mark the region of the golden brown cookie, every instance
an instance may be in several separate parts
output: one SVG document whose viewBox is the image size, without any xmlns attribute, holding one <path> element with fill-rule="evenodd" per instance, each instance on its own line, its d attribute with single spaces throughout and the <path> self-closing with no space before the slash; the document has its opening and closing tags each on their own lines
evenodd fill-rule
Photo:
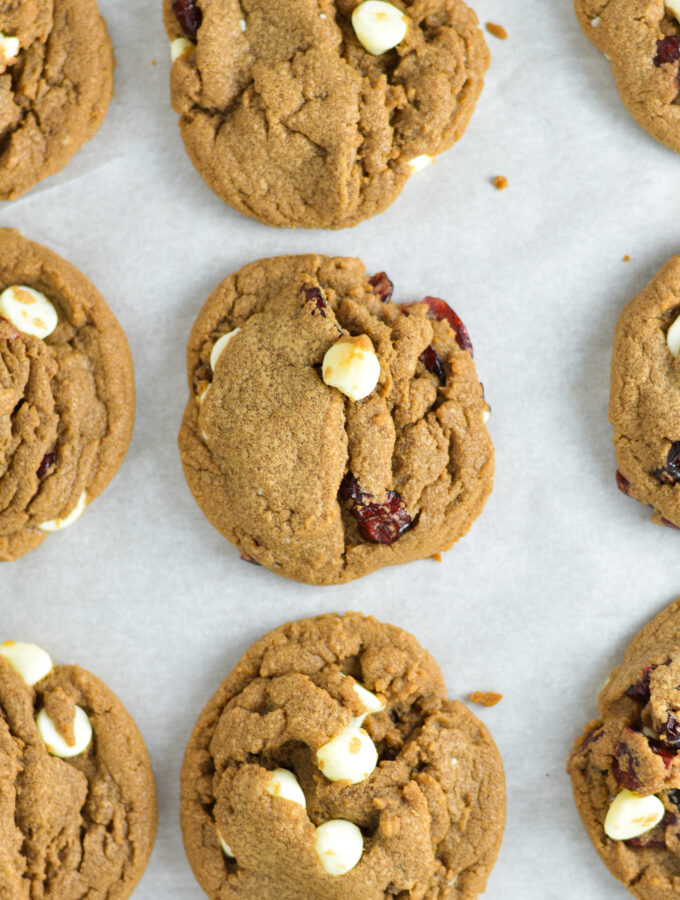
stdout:
<svg viewBox="0 0 680 900">
<path fill-rule="evenodd" d="M 680 656 L 680 600 L 676 600 L 638 633 L 625 653 L 623 663 L 613 671 L 598 700 L 599 719 L 587 723 L 584 734 L 575 743 L 568 766 L 577 807 L 593 844 L 610 871 L 640 900 L 676 900 L 680 876 Z"/>
<path fill-rule="evenodd" d="M 122 463 L 132 435 L 135 396 L 132 361 L 126 337 L 101 295 L 79 271 L 46 248 L 27 240 L 17 231 L 0 228 L 0 560 L 14 560 L 40 544 L 48 533 L 70 525 L 110 482 Z"/>
<path fill-rule="evenodd" d="M 428 557 L 449 547 L 468 531 L 492 490 L 494 451 L 485 423 L 488 410 L 476 373 L 470 341 L 462 322 L 443 301 L 433 297 L 404 307 L 391 303 L 392 285 L 383 272 L 369 280 L 360 260 L 309 255 L 266 259 L 250 264 L 221 283 L 207 301 L 193 327 L 188 344 L 189 400 L 178 440 L 186 478 L 198 504 L 213 525 L 249 559 L 287 577 L 314 584 L 344 583 L 381 567 Z M 347 359 L 330 360 L 338 352 L 360 360 L 369 395 L 353 400 L 338 388 Z"/>
<path fill-rule="evenodd" d="M 39 181 L 61 170 L 82 145 L 94 135 L 104 119 L 113 91 L 114 55 L 105 23 L 94 0 L 17 0 L 0 4 L 0 200 L 14 200 Z"/>
<path fill-rule="evenodd" d="M 183 764 L 181 819 L 186 850 L 197 880 L 212 900 L 381 900 L 385 897 L 473 900 L 484 890 L 500 846 L 505 820 L 505 784 L 500 756 L 486 728 L 460 702 L 448 700 L 440 669 L 412 636 L 398 628 L 355 613 L 294 621 L 274 630 L 250 648 L 204 709 L 194 730 Z"/>
<path fill-rule="evenodd" d="M 666 3 L 662 0 L 574 0 L 576 14 L 583 30 L 592 44 L 608 56 L 622 101 L 634 118 L 647 132 L 673 150 L 680 152 L 680 26 L 677 16 L 680 12 L 680 4 L 676 0 Z M 676 12 L 671 11 L 674 4 Z"/>
<path fill-rule="evenodd" d="M 343 229 L 381 212 L 395 200 L 412 172 L 453 145 L 463 134 L 480 93 L 490 57 L 476 16 L 461 0 L 397 0 L 393 10 L 406 32 L 397 47 L 378 54 L 366 51 L 352 25 L 356 0 L 164 0 L 165 26 L 173 48 L 172 99 L 187 152 L 203 179 L 228 205 L 268 225 Z"/>
<path fill-rule="evenodd" d="M 98 678 L 76 666 L 53 666 L 47 653 L 34 645 L 9 642 L 0 645 L 0 896 L 5 900 L 81 900 L 86 897 L 124 900 L 130 896 L 144 872 L 154 844 L 157 821 L 155 783 L 147 750 L 137 727 L 119 700 Z"/>
<path fill-rule="evenodd" d="M 653 520 L 659 524 L 680 527 L 680 455 L 680 323 L 674 325 L 680 315 L 680 256 L 675 256 L 663 267 L 641 294 L 632 300 L 623 311 L 616 327 L 612 359 L 609 416 L 614 429 L 614 442 L 618 467 L 617 482 L 621 491 L 654 508 Z"/>
</svg>

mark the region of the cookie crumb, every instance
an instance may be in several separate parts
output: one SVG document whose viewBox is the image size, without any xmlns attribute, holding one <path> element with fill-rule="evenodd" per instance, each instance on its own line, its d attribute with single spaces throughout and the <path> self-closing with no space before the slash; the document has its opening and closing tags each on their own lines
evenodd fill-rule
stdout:
<svg viewBox="0 0 680 900">
<path fill-rule="evenodd" d="M 505 176 L 499 175 L 493 178 L 492 182 L 494 186 L 498 191 L 503 190 L 507 188 L 509 184 L 508 180 Z"/>
<path fill-rule="evenodd" d="M 469 698 L 471 702 L 482 705 L 486 707 L 492 707 L 498 704 L 503 699 L 503 695 L 495 692 L 478 692 L 472 692 Z"/>
<path fill-rule="evenodd" d="M 497 38 L 502 40 L 506 40 L 508 38 L 508 34 L 504 27 L 500 25 L 494 23 L 488 22 L 486 26 L 487 31 Z"/>
<path fill-rule="evenodd" d="M 623 256 L 622 261 L 627 262 L 629 262 L 631 258 L 628 254 L 627 254 Z"/>
<path fill-rule="evenodd" d="M 151 62 L 152 67 L 157 65 L 157 62 L 154 58 Z"/>
<path fill-rule="evenodd" d="M 429 557 L 433 560 L 439 563 L 443 562 L 442 561 L 442 553 L 438 552 Z"/>
</svg>

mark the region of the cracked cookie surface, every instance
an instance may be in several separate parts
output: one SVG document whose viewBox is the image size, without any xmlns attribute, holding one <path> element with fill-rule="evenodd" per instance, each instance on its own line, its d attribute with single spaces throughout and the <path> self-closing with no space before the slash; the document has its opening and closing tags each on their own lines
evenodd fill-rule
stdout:
<svg viewBox="0 0 680 900">
<path fill-rule="evenodd" d="M 592 44 L 608 56 L 621 99 L 632 116 L 648 133 L 676 152 L 680 152 L 680 25 L 671 11 L 666 9 L 663 0 L 574 0 L 575 11 L 581 27 Z"/>
<path fill-rule="evenodd" d="M 94 676 L 76 666 L 58 666 L 32 688 L 0 656 L 0 896 L 5 900 L 29 900 L 38 896 L 47 900 L 80 900 L 85 897 L 120 900 L 130 897 L 148 862 L 154 842 L 157 816 L 154 779 L 146 747 L 134 722 L 115 695 Z M 49 706 L 53 718 L 73 721 L 74 703 L 86 711 L 95 735 L 86 751 L 67 760 L 50 755 L 34 721 L 38 711 Z"/>
<path fill-rule="evenodd" d="M 19 44 L 18 55 L 9 58 L 0 48 L 0 200 L 14 200 L 41 180 L 61 170 L 82 145 L 94 135 L 104 119 L 113 91 L 114 56 L 105 23 L 94 0 L 6 0 L 0 3 L 0 31 L 5 36 L 17 37 Z"/>
<path fill-rule="evenodd" d="M 347 228 L 386 209 L 397 197 L 410 175 L 409 161 L 424 154 L 435 156 L 450 147 L 464 132 L 482 88 L 489 57 L 476 15 L 460 0 L 418 0 L 396 3 L 413 22 L 399 47 L 376 57 L 362 49 L 350 22 L 357 0 L 198 0 L 197 5 L 199 22 L 196 50 L 180 56 L 172 66 L 172 100 L 188 155 L 205 181 L 228 205 L 269 225 L 314 228 Z M 165 24 L 171 42 L 183 33 L 168 0 L 164 0 Z"/>
<path fill-rule="evenodd" d="M 577 807 L 593 845 L 611 872 L 640 900 L 676 900 L 680 878 L 680 731 L 676 731 L 676 716 L 680 721 L 680 601 L 676 600 L 638 633 L 626 651 L 622 665 L 614 669 L 598 700 L 599 719 L 587 723 L 584 734 L 575 742 L 568 766 Z M 663 805 L 661 821 L 651 830 L 627 840 L 614 840 L 605 833 L 604 822 L 613 799 L 625 789 L 645 797 L 656 795 Z"/>
<path fill-rule="evenodd" d="M 612 357 L 609 416 L 614 429 L 614 442 L 619 473 L 618 482 L 623 492 L 654 509 L 653 520 L 659 524 L 680 526 L 680 469 L 675 470 L 675 444 L 680 441 L 680 358 L 675 357 L 668 344 L 668 331 L 680 314 L 680 256 L 675 256 L 661 269 L 647 287 L 625 307 L 617 323 Z"/>
<path fill-rule="evenodd" d="M 85 496 L 88 504 L 100 494 L 120 468 L 130 442 L 134 417 L 134 385 L 132 361 L 125 335 L 101 295 L 79 271 L 46 248 L 25 239 L 17 231 L 0 229 L 0 292 L 11 285 L 25 285 L 43 293 L 55 307 L 59 324 L 45 339 L 21 332 L 6 319 L 0 317 L 0 560 L 13 560 L 39 545 L 47 534 L 40 526 L 68 516 Z"/>
<path fill-rule="evenodd" d="M 501 843 L 505 817 L 505 787 L 501 758 L 486 728 L 460 702 L 448 700 L 441 672 L 431 656 L 406 632 L 355 612 L 340 616 L 331 614 L 282 625 L 252 646 L 216 692 L 200 716 L 187 749 L 182 772 L 181 820 L 186 850 L 198 881 L 212 900 L 346 900 L 381 900 L 390 896 L 411 900 L 473 900 L 483 891 Z M 353 688 L 357 682 L 379 695 L 385 708 L 368 716 L 363 725 L 378 749 L 378 764 L 368 779 L 356 784 L 328 780 L 317 765 L 315 752 L 364 709 Z M 355 823 L 363 833 L 363 853 L 356 867 L 339 877 L 324 873 L 313 848 L 315 828 L 337 818 Z M 265 787 L 271 771 L 280 766 L 294 773 L 305 795 L 306 806 L 268 794 Z M 217 829 L 235 857 L 227 857 L 220 848 Z"/>
<path fill-rule="evenodd" d="M 427 557 L 448 548 L 468 531 L 492 491 L 494 451 L 484 420 L 488 409 L 469 349 L 463 349 L 449 321 L 432 318 L 426 301 L 403 307 L 381 300 L 359 260 L 308 255 L 266 259 L 250 264 L 221 283 L 206 302 L 191 332 L 187 357 L 190 397 L 178 439 L 186 478 L 198 504 L 212 524 L 249 559 L 287 577 L 313 584 L 343 583 L 382 567 Z M 355 402 L 324 382 L 319 370 L 325 353 L 342 334 L 369 335 L 381 364 L 378 385 L 366 399 Z M 408 516 L 408 525 L 398 538 L 381 544 L 368 538 L 360 515 L 366 494 L 382 505 L 377 514 Z M 209 362 L 217 340 L 240 328 L 219 357 L 214 373 Z M 438 374 L 428 369 L 421 358 L 430 349 L 442 367 Z M 324 309 L 308 299 L 317 291 L 324 299 Z"/>
</svg>

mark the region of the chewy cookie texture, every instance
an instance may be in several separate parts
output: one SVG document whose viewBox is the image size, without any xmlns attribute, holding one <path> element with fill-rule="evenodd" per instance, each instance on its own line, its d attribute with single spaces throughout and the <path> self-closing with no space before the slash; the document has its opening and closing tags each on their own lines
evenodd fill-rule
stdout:
<svg viewBox="0 0 680 900">
<path fill-rule="evenodd" d="M 132 361 L 126 337 L 100 294 L 78 270 L 46 248 L 29 241 L 14 230 L 0 229 L 0 561 L 14 560 L 38 546 L 48 534 L 71 525 L 108 484 L 119 469 L 129 445 L 133 426 L 135 397 Z"/>
<path fill-rule="evenodd" d="M 277 629 L 252 646 L 217 691 L 200 716 L 187 749 L 182 772 L 182 826 L 186 850 L 196 877 L 211 900 L 379 900 L 389 896 L 415 900 L 473 900 L 483 891 L 500 846 L 505 818 L 504 780 L 501 759 L 488 731 L 461 703 L 448 700 L 440 670 L 429 654 L 405 631 L 353 612 L 292 622 Z"/>
<path fill-rule="evenodd" d="M 410 177 L 461 137 L 473 112 L 490 58 L 475 14 L 460 0 L 435 0 L 388 3 L 377 0 L 211 0 L 164 0 L 164 17 L 173 57 L 171 81 L 173 107 L 180 117 L 180 128 L 188 155 L 207 184 L 230 206 L 269 225 L 343 229 L 381 212 L 395 200 Z"/>
<path fill-rule="evenodd" d="M 680 393 L 678 386 L 680 343 L 680 256 L 675 256 L 661 269 L 644 291 L 630 302 L 622 313 L 616 327 L 612 359 L 609 416 L 614 429 L 614 442 L 618 467 L 617 482 L 620 491 L 654 508 L 653 520 L 659 524 L 680 527 L 680 423 Z"/>
<path fill-rule="evenodd" d="M 576 15 L 583 30 L 592 44 L 608 56 L 622 101 L 635 120 L 651 135 L 676 152 L 680 150 L 680 0 L 578 0 L 574 0 Z"/>
<path fill-rule="evenodd" d="M 147 750 L 134 722 L 115 695 L 93 675 L 75 666 L 54 666 L 48 654 L 36 645 L 9 641 L 0 646 L 0 895 L 7 900 L 81 900 L 86 897 L 124 900 L 131 895 L 145 869 L 154 844 L 157 821 L 155 785 Z"/>
<path fill-rule="evenodd" d="M 360 260 L 309 255 L 260 260 L 224 280 L 208 299 L 192 329 L 188 347 L 188 379 L 191 393 L 178 439 L 186 478 L 197 502 L 211 523 L 249 559 L 285 576 L 313 584 L 344 583 L 381 567 L 428 557 L 449 547 L 468 531 L 492 490 L 494 450 L 485 425 L 488 409 L 472 358 L 472 346 L 463 323 L 444 301 L 433 297 L 402 307 L 392 302 L 392 284 L 383 272 L 369 279 Z"/>
<path fill-rule="evenodd" d="M 16 0 L 0 4 L 0 200 L 11 200 L 18 197 L 40 180 L 61 170 L 82 145 L 94 135 L 104 119 L 113 91 L 114 55 L 105 23 L 94 0 Z"/>
<path fill-rule="evenodd" d="M 677 897 L 680 880 L 680 674 L 680 601 L 676 600 L 638 633 L 625 653 L 623 663 L 613 671 L 598 700 L 599 718 L 587 724 L 584 733 L 575 743 L 568 766 L 577 807 L 593 844 L 610 871 L 640 900 L 672 900 Z"/>
</svg>

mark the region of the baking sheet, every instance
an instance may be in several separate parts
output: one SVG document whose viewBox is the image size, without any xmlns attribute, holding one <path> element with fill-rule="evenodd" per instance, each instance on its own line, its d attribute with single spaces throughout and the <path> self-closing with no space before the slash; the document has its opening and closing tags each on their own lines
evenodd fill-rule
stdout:
<svg viewBox="0 0 680 900">
<path fill-rule="evenodd" d="M 680 235 L 680 160 L 636 127 L 619 102 L 607 63 L 581 35 L 568 0 L 476 0 L 480 20 L 499 22 L 510 32 L 506 43 L 487 37 L 494 58 L 482 99 L 463 142 L 412 180 L 394 206 L 379 217 L 343 233 L 273 230 L 236 214 L 211 195 L 184 154 L 168 98 L 169 54 L 157 1 L 101 0 L 117 52 L 116 96 L 101 132 L 64 172 L 0 211 L 0 222 L 52 247 L 85 272 L 104 294 L 130 337 L 136 367 L 138 411 L 134 441 L 121 473 L 75 528 L 51 537 L 33 554 L 0 570 L 1 637 L 36 641 L 61 662 L 77 662 L 101 676 L 122 698 L 148 740 L 159 788 L 160 828 L 154 856 L 135 897 L 142 900 L 198 900 L 203 896 L 185 860 L 178 823 L 179 767 L 192 724 L 215 687 L 251 642 L 282 621 L 330 610 L 359 609 L 412 631 L 440 662 L 452 697 L 464 698 L 473 690 L 500 690 L 505 698 L 495 709 L 474 709 L 491 729 L 504 757 L 508 782 L 508 827 L 487 900 L 615 900 L 629 896 L 598 861 L 573 806 L 564 763 L 572 741 L 595 710 L 595 695 L 635 631 L 680 592 L 680 537 L 648 522 L 648 513 L 614 488 L 615 465 L 606 413 L 611 338 L 620 309 L 677 249 Z M 381 572 L 349 585 L 327 589 L 297 585 L 243 563 L 202 516 L 185 485 L 175 442 L 186 395 L 183 348 L 201 303 L 219 280 L 255 257 L 310 251 L 362 257 L 371 271 L 387 270 L 401 302 L 432 294 L 447 298 L 467 324 L 493 413 L 489 426 L 498 451 L 495 493 L 469 535 L 438 564 L 428 561 Z M 500 173 L 511 185 L 498 193 L 489 182 Z"/>
</svg>

